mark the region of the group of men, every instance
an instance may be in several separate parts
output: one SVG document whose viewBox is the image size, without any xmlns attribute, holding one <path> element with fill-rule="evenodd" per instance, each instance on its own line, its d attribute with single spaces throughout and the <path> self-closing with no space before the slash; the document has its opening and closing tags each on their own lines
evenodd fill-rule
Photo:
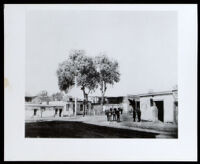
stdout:
<svg viewBox="0 0 200 164">
<path fill-rule="evenodd" d="M 107 117 L 107 121 L 115 121 L 120 122 L 120 114 L 122 114 L 122 108 L 115 107 L 115 108 L 106 109 L 105 112 L 105 113 Z M 135 100 L 128 99 L 130 104 L 128 105 L 132 106 L 133 116 L 133 121 L 134 123 L 137 119 L 138 122 L 141 122 L 141 111 L 139 107 L 138 105 L 137 107 Z"/>
<path fill-rule="evenodd" d="M 107 117 L 107 121 L 115 121 L 120 122 L 120 114 L 122 114 L 122 110 L 123 112 L 122 108 L 111 108 L 107 110 L 105 110 L 105 113 Z"/>
</svg>

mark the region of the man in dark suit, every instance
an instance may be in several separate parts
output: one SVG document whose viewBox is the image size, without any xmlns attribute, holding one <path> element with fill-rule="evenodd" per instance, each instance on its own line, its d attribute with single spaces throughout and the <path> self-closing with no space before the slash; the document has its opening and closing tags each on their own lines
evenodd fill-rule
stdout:
<svg viewBox="0 0 200 164">
<path fill-rule="evenodd" d="M 119 107 L 116 111 L 117 118 L 117 122 L 120 122 L 120 112 L 121 112 Z"/>
<path fill-rule="evenodd" d="M 115 107 L 112 114 L 113 116 L 113 121 L 116 121 L 116 112 L 117 112 Z"/>
<path fill-rule="evenodd" d="M 128 99 L 130 103 L 129 105 L 131 105 L 133 109 L 133 122 L 135 122 L 136 116 L 136 110 L 135 103 L 136 105 L 135 100 L 132 100 Z"/>
<path fill-rule="evenodd" d="M 113 111 L 112 107 L 111 109 L 110 107 L 109 116 L 109 121 L 112 121 L 111 116 L 112 118 Z"/>
<path fill-rule="evenodd" d="M 107 121 L 110 121 L 109 113 L 110 111 L 109 110 L 105 110 L 105 113 L 107 117 Z"/>
<path fill-rule="evenodd" d="M 141 110 L 138 108 L 137 110 L 138 122 L 142 121 L 141 120 Z"/>
</svg>

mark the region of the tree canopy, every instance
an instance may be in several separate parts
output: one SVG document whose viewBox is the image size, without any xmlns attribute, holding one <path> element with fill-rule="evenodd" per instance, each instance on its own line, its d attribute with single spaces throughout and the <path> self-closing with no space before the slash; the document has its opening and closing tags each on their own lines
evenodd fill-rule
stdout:
<svg viewBox="0 0 200 164">
<path fill-rule="evenodd" d="M 102 106 L 104 102 L 104 96 L 107 89 L 107 85 L 109 84 L 113 85 L 115 83 L 119 82 L 120 79 L 119 66 L 118 62 L 116 60 L 112 60 L 110 59 L 105 55 L 102 55 L 95 57 L 96 69 L 98 70 L 99 76 L 98 84 L 99 84 L 102 95 Z"/>
<path fill-rule="evenodd" d="M 77 86 L 80 87 L 83 92 L 84 98 L 87 103 L 88 99 L 88 94 L 92 91 L 96 91 L 94 90 L 98 88 L 99 85 L 102 95 L 102 105 L 103 103 L 104 97 L 107 87 L 108 84 L 112 85 L 120 80 L 119 65 L 117 61 L 109 59 L 106 55 L 101 55 L 94 58 L 87 56 L 84 50 L 72 50 L 69 55 L 69 56 L 66 60 L 59 64 L 57 71 L 57 73 L 59 89 L 66 92 L 73 87 L 75 83 L 74 81 L 76 75 L 77 82 Z"/>
<path fill-rule="evenodd" d="M 62 91 L 67 91 L 72 87 L 74 86 L 74 79 L 76 75 L 77 77 L 77 85 L 84 91 L 88 90 L 88 93 L 96 88 L 97 88 L 97 83 L 98 77 L 97 79 L 98 74 L 95 68 L 95 66 L 92 58 L 85 55 L 85 51 L 81 50 L 74 50 L 70 52 L 69 58 L 60 64 L 58 69 L 57 72 L 59 89 Z"/>
<path fill-rule="evenodd" d="M 62 92 L 59 92 L 52 94 L 52 99 L 55 101 L 59 101 L 63 100 L 64 94 Z"/>
<path fill-rule="evenodd" d="M 112 86 L 115 82 L 119 82 L 120 79 L 119 66 L 118 62 L 114 60 L 109 59 L 106 55 L 102 55 L 95 57 L 95 61 L 96 65 L 97 68 L 99 73 L 100 73 L 99 78 L 100 76 L 100 82 L 103 81 L 107 84 L 112 84 Z"/>
</svg>

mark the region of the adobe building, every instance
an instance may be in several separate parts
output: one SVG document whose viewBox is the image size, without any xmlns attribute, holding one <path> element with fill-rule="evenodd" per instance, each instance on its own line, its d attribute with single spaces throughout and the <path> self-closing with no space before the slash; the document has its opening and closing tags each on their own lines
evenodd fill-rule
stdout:
<svg viewBox="0 0 200 164">
<path fill-rule="evenodd" d="M 141 119 L 144 120 L 149 121 L 153 121 L 154 119 L 152 108 L 153 104 L 154 101 L 158 109 L 158 120 L 162 122 L 168 122 L 177 124 L 178 122 L 178 91 L 176 90 L 171 90 L 173 91 L 154 92 L 142 94 L 132 95 L 113 97 L 105 97 L 105 101 L 103 111 L 100 107 L 101 97 L 90 97 L 91 102 L 94 109 L 102 110 L 98 113 L 101 114 L 105 114 L 105 110 L 107 109 L 114 108 L 122 108 L 124 113 L 130 114 L 131 113 L 133 109 L 128 99 L 135 100 L 136 104 L 136 108 L 137 106 L 141 111 Z"/>
<path fill-rule="evenodd" d="M 165 122 L 178 123 L 178 91 L 176 90 L 171 90 L 173 91 L 155 92 L 143 94 L 133 95 L 129 95 L 128 98 L 136 101 L 136 107 L 138 107 L 141 111 L 141 119 L 143 120 L 152 121 L 153 119 L 153 113 L 152 109 L 153 103 L 154 101 L 158 109 L 158 120 L 162 122 Z"/>
<path fill-rule="evenodd" d="M 71 99 L 67 101 L 54 101 L 42 102 L 37 100 L 39 99 L 36 95 L 30 102 L 30 99 L 27 99 L 26 95 L 25 97 L 25 115 L 26 119 L 36 117 L 62 117 L 71 116 L 75 115 L 75 101 L 72 99 Z M 85 106 L 85 111 L 87 115 L 90 110 L 91 112 L 91 104 L 89 101 L 88 104 L 84 106 L 84 105 L 83 101 L 78 100 L 77 102 L 77 106 L 76 115 L 83 115 L 84 109 Z M 35 101 L 36 100 L 38 101 Z"/>
</svg>

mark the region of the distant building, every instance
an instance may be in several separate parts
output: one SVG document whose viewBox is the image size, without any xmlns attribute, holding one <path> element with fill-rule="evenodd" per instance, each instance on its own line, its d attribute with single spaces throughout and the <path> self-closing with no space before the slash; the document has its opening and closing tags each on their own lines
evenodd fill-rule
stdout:
<svg viewBox="0 0 200 164">
<path fill-rule="evenodd" d="M 70 97 L 69 97 L 63 101 L 51 101 L 51 98 L 49 97 L 42 97 L 42 98 L 39 96 L 32 96 L 31 99 L 29 95 L 29 97 L 25 96 L 25 102 L 26 118 L 37 117 L 62 117 L 75 115 L 75 103 L 74 98 Z M 92 110 L 91 111 L 92 107 L 91 102 L 89 102 L 85 105 L 84 106 L 84 102 L 79 99 L 77 101 L 77 106 L 76 115 L 83 115 L 84 109 L 85 107 L 85 114 L 91 114 Z"/>
<path fill-rule="evenodd" d="M 26 92 L 25 95 L 25 102 L 27 103 L 31 103 L 36 96 L 30 95 L 30 94 Z"/>
</svg>

